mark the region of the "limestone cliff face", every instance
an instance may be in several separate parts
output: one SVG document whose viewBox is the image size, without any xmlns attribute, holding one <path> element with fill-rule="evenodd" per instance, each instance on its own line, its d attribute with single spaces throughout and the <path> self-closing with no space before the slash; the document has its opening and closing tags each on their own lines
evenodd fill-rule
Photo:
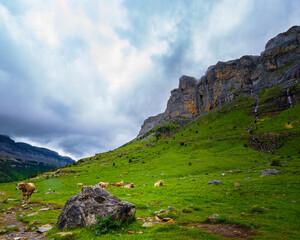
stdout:
<svg viewBox="0 0 300 240">
<path fill-rule="evenodd" d="M 294 26 L 284 33 L 280 34 L 268 41 L 265 47 L 265 51 L 261 53 L 261 56 L 244 56 L 239 59 L 233 60 L 226 62 L 220 62 L 208 68 L 206 74 L 198 80 L 192 77 L 182 76 L 179 80 L 179 87 L 171 91 L 171 96 L 168 102 L 165 112 L 153 117 L 146 119 L 140 130 L 139 136 L 144 134 L 160 123 L 175 117 L 180 117 L 192 119 L 208 111 L 217 106 L 221 106 L 231 101 L 242 94 L 247 94 L 254 97 L 257 97 L 259 90 L 270 88 L 280 85 L 286 87 L 287 89 L 300 81 L 300 26 Z M 296 93 L 288 97 L 285 101 L 295 104 L 299 97 Z"/>
</svg>

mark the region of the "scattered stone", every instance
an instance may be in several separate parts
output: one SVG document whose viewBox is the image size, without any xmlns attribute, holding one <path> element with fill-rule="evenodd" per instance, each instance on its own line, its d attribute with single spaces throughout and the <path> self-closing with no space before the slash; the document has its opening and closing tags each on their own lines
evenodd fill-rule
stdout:
<svg viewBox="0 0 300 240">
<path fill-rule="evenodd" d="M 9 201 L 19 201 L 17 199 L 11 198 L 9 198 L 5 200 Z"/>
<path fill-rule="evenodd" d="M 36 212 L 34 213 L 29 214 L 25 217 L 31 217 L 39 214 L 37 213 L 39 212 Z"/>
<path fill-rule="evenodd" d="M 39 209 L 39 211 L 46 211 L 50 209 L 48 208 L 41 208 L 43 209 Z"/>
<path fill-rule="evenodd" d="M 167 211 L 171 210 L 172 209 L 174 208 L 172 206 L 168 206 Z"/>
<path fill-rule="evenodd" d="M 52 229 L 52 226 L 49 224 L 45 224 L 47 225 L 44 225 L 38 228 L 37 232 L 42 233 L 46 232 Z"/>
<path fill-rule="evenodd" d="M 9 229 L 17 227 L 17 225 L 9 225 L 4 228 Z"/>
<path fill-rule="evenodd" d="M 32 222 L 32 226 L 33 225 L 39 224 L 39 221 L 35 220 L 36 221 Z"/>
<path fill-rule="evenodd" d="M 278 175 L 279 174 L 279 170 L 275 169 L 266 169 L 261 171 L 261 176 L 272 175 Z"/>
<path fill-rule="evenodd" d="M 214 222 L 217 217 L 219 217 L 219 215 L 217 214 L 213 214 L 213 215 L 209 217 L 209 218 L 205 221 L 210 223 Z"/>
<path fill-rule="evenodd" d="M 62 237 L 69 236 L 70 236 L 70 237 L 74 235 L 74 233 L 72 232 L 58 232 L 60 233 L 56 233 Z"/>
<path fill-rule="evenodd" d="M 14 240 L 28 240 L 28 238 L 26 237 L 15 237 Z"/>
<path fill-rule="evenodd" d="M 21 217 L 25 216 L 25 212 L 24 212 L 20 214 L 19 217 Z"/>
<path fill-rule="evenodd" d="M 142 226 L 143 227 L 147 227 L 145 228 L 149 227 L 153 227 L 153 223 L 149 222 L 145 222 Z"/>
<path fill-rule="evenodd" d="M 234 173 L 236 171 L 234 170 L 231 170 L 227 171 L 227 173 Z"/>
<path fill-rule="evenodd" d="M 81 192 L 71 197 L 66 203 L 64 207 L 57 220 L 56 227 L 60 229 L 69 228 L 77 226 L 85 227 L 89 226 L 98 222 L 97 218 L 100 217 L 105 219 L 108 217 L 112 216 L 115 221 L 130 222 L 134 218 L 136 210 L 134 205 L 132 203 L 123 201 L 97 185 L 93 186 L 90 186 L 86 188 Z"/>
<path fill-rule="evenodd" d="M 239 187 L 243 186 L 243 184 L 239 182 L 235 182 L 234 185 L 235 187 Z"/>
<path fill-rule="evenodd" d="M 212 184 L 217 185 L 222 184 L 222 182 L 218 180 L 212 180 L 208 182 L 208 184 Z"/>
<path fill-rule="evenodd" d="M 153 175 L 152 177 L 157 177 L 157 175 Z"/>
<path fill-rule="evenodd" d="M 290 201 L 293 203 L 296 203 L 296 201 L 294 200 Z"/>
<path fill-rule="evenodd" d="M 165 173 L 161 173 L 161 175 L 165 175 Z"/>
<path fill-rule="evenodd" d="M 220 174 L 223 176 L 226 176 L 226 174 L 224 173 Z"/>
<path fill-rule="evenodd" d="M 245 180 L 250 180 L 252 178 L 250 177 L 246 177 Z"/>
<path fill-rule="evenodd" d="M 54 191 L 52 192 L 48 192 L 44 194 L 54 194 L 59 193 Z"/>
<path fill-rule="evenodd" d="M 36 228 L 35 227 L 31 227 L 31 231 L 34 231 Z"/>
<path fill-rule="evenodd" d="M 166 212 L 166 210 L 162 209 L 158 211 L 154 211 L 153 214 L 157 214 Z"/>
</svg>

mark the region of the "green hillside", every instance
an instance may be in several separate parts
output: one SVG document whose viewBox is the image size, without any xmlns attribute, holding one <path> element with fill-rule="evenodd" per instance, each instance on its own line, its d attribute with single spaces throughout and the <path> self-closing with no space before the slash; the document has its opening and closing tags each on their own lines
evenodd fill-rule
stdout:
<svg viewBox="0 0 300 240">
<path fill-rule="evenodd" d="M 81 160 L 64 168 L 59 173 L 47 172 L 31 180 L 39 192 L 33 194 L 31 203 L 21 211 L 16 212 L 18 216 L 25 211 L 26 215 L 18 218 L 30 226 L 37 219 L 38 225 L 49 224 L 54 225 L 61 210 L 67 200 L 81 190 L 75 184 L 94 185 L 101 181 L 106 182 L 133 182 L 138 187 L 131 189 L 109 187 L 108 191 L 122 200 L 132 202 L 136 207 L 136 221 L 123 227 L 120 231 L 97 237 L 91 228 L 84 229 L 80 228 L 66 230 L 75 233 L 70 239 L 119 239 L 121 234 L 123 239 L 225 239 L 213 233 L 229 232 L 232 238 L 238 237 L 252 239 L 299 239 L 300 195 L 300 104 L 276 114 L 264 114 L 256 121 L 253 111 L 256 99 L 241 96 L 229 104 L 214 110 L 180 128 L 170 122 L 156 127 L 150 132 L 118 149 Z M 9 198 L 20 199 L 21 197 L 15 189 L 16 183 L 0 184 L 0 199 L 0 210 L 3 212 L 12 207 L 20 206 L 20 202 L 6 200 Z M 155 219 L 153 212 L 168 208 L 169 205 L 173 207 L 169 212 L 160 215 L 174 219 L 175 223 L 170 225 L 156 224 L 150 228 L 142 228 L 143 220 L 150 218 Z M 242 237 L 237 230 L 230 230 L 230 226 L 241 226 L 254 234 Z M 260 176 L 260 172 L 265 169 L 276 169 L 280 171 L 279 175 Z M 32 217 L 25 216 L 36 211 L 42 206 L 49 206 L 53 211 L 42 211 Z M 54 228 L 47 233 L 47 238 L 64 239 L 57 236 L 58 230 Z M 219 215 L 213 224 L 205 224 L 206 220 L 215 213 Z M 159 187 L 153 186 L 159 179 L 163 180 L 165 186 Z M 270 96 L 266 91 L 259 95 L 265 101 Z M 219 180 L 223 183 L 219 185 L 207 184 L 212 180 Z M 56 194 L 46 194 L 51 189 Z M 238 181 L 242 186 L 234 186 Z"/>
</svg>

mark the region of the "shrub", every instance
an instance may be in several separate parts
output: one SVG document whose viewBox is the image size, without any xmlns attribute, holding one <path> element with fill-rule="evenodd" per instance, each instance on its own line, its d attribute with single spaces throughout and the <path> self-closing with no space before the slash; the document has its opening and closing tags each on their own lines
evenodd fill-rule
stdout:
<svg viewBox="0 0 300 240">
<path fill-rule="evenodd" d="M 121 221 L 114 221 L 111 216 L 105 219 L 102 219 L 99 215 L 98 220 L 98 224 L 93 225 L 92 228 L 94 230 L 94 234 L 98 236 L 102 235 L 119 229 L 122 223 Z"/>
<path fill-rule="evenodd" d="M 281 166 L 281 165 L 280 161 L 276 159 L 277 160 L 272 160 L 270 166 Z"/>
</svg>

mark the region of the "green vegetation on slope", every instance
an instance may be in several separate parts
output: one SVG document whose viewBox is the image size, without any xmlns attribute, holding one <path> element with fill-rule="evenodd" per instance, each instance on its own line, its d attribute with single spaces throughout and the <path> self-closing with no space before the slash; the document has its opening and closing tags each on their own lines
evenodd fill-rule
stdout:
<svg viewBox="0 0 300 240">
<path fill-rule="evenodd" d="M 137 139 L 118 149 L 81 160 L 63 169 L 78 172 L 56 177 L 50 173 L 41 175 L 33 180 L 39 193 L 33 193 L 31 206 L 27 210 L 25 216 L 18 218 L 31 224 L 38 219 L 40 225 L 48 223 L 54 225 L 62 207 L 69 198 L 80 191 L 75 184 L 94 185 L 101 181 L 106 182 L 133 182 L 138 187 L 131 189 L 109 187 L 108 191 L 121 199 L 135 204 L 137 221 L 126 225 L 120 231 L 97 237 L 90 228 L 85 229 L 77 228 L 71 230 L 75 234 L 73 239 L 118 239 L 120 233 L 124 239 L 221 239 L 224 238 L 205 231 L 197 227 L 213 214 L 218 214 L 217 222 L 237 224 L 251 228 L 256 235 L 248 238 L 253 239 L 299 239 L 300 189 L 299 167 L 300 163 L 299 145 L 300 139 L 299 104 L 276 115 L 264 116 L 264 119 L 256 120 L 251 113 L 255 103 L 254 98 L 240 97 L 230 104 L 214 110 L 179 129 L 165 129 L 158 126 L 156 130 L 177 133 L 168 138 L 163 134 L 148 134 L 146 139 Z M 166 209 L 170 205 L 174 209 L 165 215 L 175 220 L 175 224 L 167 226 L 157 223 L 151 228 L 143 228 L 141 219 L 154 218 L 153 212 L 162 209 Z M 10 198 L 21 198 L 15 190 L 15 183 L 0 184 L 0 191 L 6 195 L 0 195 L 0 200 L 5 202 L 0 207 L 4 210 L 20 202 L 4 200 Z M 247 130 L 253 125 L 252 133 L 266 146 L 270 146 L 274 154 L 258 151 Z M 40 211 L 36 217 L 26 217 L 28 213 L 36 212 L 42 205 L 51 205 L 52 211 Z M 260 176 L 261 170 L 275 168 L 280 171 L 279 175 Z M 57 238 L 58 230 L 53 228 L 46 236 Z M 223 185 L 208 185 L 209 180 L 221 180 Z M 152 186 L 161 178 L 165 186 L 159 187 Z M 281 166 L 270 166 L 277 161 Z M 238 187 L 234 186 L 235 182 L 243 183 Z M 56 194 L 46 194 L 51 189 Z M 128 234 L 132 230 L 136 234 Z"/>
</svg>

